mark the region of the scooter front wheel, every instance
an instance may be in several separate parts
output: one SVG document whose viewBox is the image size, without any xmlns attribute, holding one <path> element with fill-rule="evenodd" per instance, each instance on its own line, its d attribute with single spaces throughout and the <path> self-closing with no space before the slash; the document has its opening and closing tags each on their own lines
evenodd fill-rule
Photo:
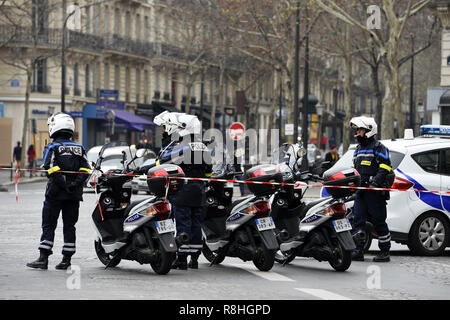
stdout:
<svg viewBox="0 0 450 320">
<path fill-rule="evenodd" d="M 214 261 L 214 264 L 219 264 L 223 262 L 225 258 L 225 256 L 219 256 L 210 250 L 208 246 L 206 245 L 205 240 L 203 240 L 203 244 L 202 253 L 205 257 L 210 263 Z"/>
<path fill-rule="evenodd" d="M 94 242 L 95 249 L 98 259 L 106 266 L 111 267 L 115 267 L 121 262 L 121 258 L 117 258 L 111 257 L 111 255 L 105 252 L 102 246 L 101 241 L 102 240 L 99 240 Z"/>
</svg>

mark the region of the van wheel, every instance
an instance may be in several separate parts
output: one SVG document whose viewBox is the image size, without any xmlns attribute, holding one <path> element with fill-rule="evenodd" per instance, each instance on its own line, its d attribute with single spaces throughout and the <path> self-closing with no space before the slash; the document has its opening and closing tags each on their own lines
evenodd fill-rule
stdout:
<svg viewBox="0 0 450 320">
<path fill-rule="evenodd" d="M 450 229 L 448 223 L 442 213 L 430 212 L 422 215 L 416 220 L 411 228 L 407 245 L 408 247 L 414 255 L 435 256 L 442 255 L 442 254 L 449 243 Z"/>
</svg>

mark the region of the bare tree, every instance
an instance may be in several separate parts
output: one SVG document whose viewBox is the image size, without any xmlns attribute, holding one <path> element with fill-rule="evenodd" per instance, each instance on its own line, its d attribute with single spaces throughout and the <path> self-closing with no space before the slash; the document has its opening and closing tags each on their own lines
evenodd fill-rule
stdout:
<svg viewBox="0 0 450 320">
<path fill-rule="evenodd" d="M 351 0 L 341 1 L 338 3 L 331 0 L 317 0 L 316 3 L 324 10 L 333 16 L 338 18 L 351 26 L 359 29 L 372 38 L 374 44 L 379 48 L 385 68 L 385 72 L 387 80 L 385 83 L 385 95 L 383 101 L 384 108 L 381 129 L 387 136 L 394 137 L 394 118 L 397 117 L 399 131 L 405 127 L 405 120 L 401 108 L 401 90 L 399 78 L 399 48 L 405 29 L 406 23 L 410 17 L 416 14 L 426 7 L 432 0 L 409 0 L 406 2 L 399 3 L 393 0 L 387 0 L 377 1 L 384 12 L 387 23 L 382 23 L 380 27 L 387 30 L 388 36 L 386 39 L 382 38 L 378 32 L 367 25 L 366 20 L 361 21 L 361 17 L 357 17 L 353 16 L 344 9 L 344 4 L 355 3 Z"/>
</svg>

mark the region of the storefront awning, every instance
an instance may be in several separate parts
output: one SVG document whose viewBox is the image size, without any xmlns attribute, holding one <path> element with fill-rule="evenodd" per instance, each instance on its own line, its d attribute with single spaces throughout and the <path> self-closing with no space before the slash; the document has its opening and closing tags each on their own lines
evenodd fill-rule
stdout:
<svg viewBox="0 0 450 320">
<path fill-rule="evenodd" d="M 115 122 L 119 124 L 123 124 L 127 126 L 130 130 L 137 131 L 142 131 L 147 127 L 155 127 L 156 125 L 151 121 L 138 116 L 129 112 L 125 111 L 114 110 L 115 118 Z"/>
</svg>

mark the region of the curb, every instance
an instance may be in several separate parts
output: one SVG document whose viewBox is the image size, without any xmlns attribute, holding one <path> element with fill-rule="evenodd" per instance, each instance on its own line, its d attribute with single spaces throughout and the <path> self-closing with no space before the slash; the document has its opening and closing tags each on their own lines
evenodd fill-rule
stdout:
<svg viewBox="0 0 450 320">
<path fill-rule="evenodd" d="M 24 180 L 20 181 L 19 179 L 19 185 L 23 184 L 27 184 L 40 182 L 44 182 L 48 180 L 46 177 L 41 177 L 43 178 L 36 178 L 32 180 Z M 15 182 L 8 182 L 6 183 L 0 184 L 0 191 L 5 188 L 9 186 L 15 185 Z M 7 191 L 6 189 L 5 191 Z"/>
</svg>

